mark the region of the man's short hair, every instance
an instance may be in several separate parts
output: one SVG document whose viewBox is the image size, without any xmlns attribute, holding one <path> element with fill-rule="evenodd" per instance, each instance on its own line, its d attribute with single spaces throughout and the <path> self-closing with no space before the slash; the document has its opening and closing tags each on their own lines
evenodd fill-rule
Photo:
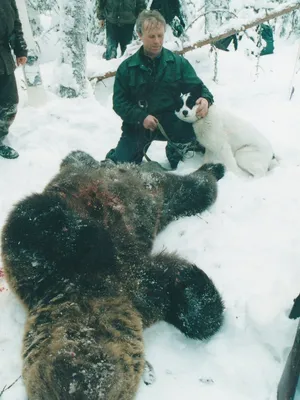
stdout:
<svg viewBox="0 0 300 400">
<path fill-rule="evenodd" d="M 147 28 L 150 29 L 156 28 L 157 26 L 162 25 L 164 26 L 164 29 L 166 29 L 166 22 L 164 18 L 160 12 L 156 10 L 143 10 L 139 15 L 136 22 L 136 30 L 138 34 L 143 34 L 144 24 L 146 21 L 148 26 Z"/>
</svg>

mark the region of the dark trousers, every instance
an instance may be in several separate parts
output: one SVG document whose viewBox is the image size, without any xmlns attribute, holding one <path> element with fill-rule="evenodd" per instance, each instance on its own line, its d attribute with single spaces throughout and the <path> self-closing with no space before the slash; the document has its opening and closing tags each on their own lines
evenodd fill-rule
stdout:
<svg viewBox="0 0 300 400">
<path fill-rule="evenodd" d="M 117 163 L 132 162 L 138 164 L 142 162 L 143 157 L 153 140 L 166 141 L 166 138 L 162 135 L 158 129 L 153 132 L 146 130 L 142 127 L 138 127 L 134 125 L 123 124 L 123 131 L 120 139 L 117 145 L 117 147 L 109 152 L 106 157 Z M 177 118 L 173 112 L 171 113 L 166 113 L 158 117 L 159 122 L 163 127 L 170 140 L 175 143 L 188 143 L 194 140 L 195 136 L 192 125 Z"/>
<path fill-rule="evenodd" d="M 19 102 L 17 87 L 15 77 L 13 73 L 9 75 L 4 74 L 0 75 L 0 140 L 8 134 L 8 130 L 14 119 L 16 115 L 18 100 Z"/>
<path fill-rule="evenodd" d="M 108 61 L 113 58 L 116 58 L 118 45 L 120 45 L 122 56 L 125 51 L 127 45 L 131 42 L 134 28 L 134 24 L 126 24 L 119 26 L 106 21 L 106 32 L 107 44 L 106 48 L 105 57 Z"/>
</svg>

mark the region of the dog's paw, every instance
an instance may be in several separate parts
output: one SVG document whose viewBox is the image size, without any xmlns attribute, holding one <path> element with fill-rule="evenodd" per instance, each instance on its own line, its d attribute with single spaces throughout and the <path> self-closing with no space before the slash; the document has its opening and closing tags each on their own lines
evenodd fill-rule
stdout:
<svg viewBox="0 0 300 400">
<path fill-rule="evenodd" d="M 222 298 L 218 290 L 211 279 L 207 276 L 205 272 L 196 266 L 190 264 L 186 264 L 175 273 L 174 280 L 170 285 L 169 289 L 171 301 L 171 305 L 165 319 L 168 323 L 172 324 L 187 336 L 194 339 L 203 340 L 207 339 L 216 333 L 222 326 L 224 319 L 224 306 Z"/>
<path fill-rule="evenodd" d="M 204 163 L 200 168 L 200 170 L 209 172 L 214 175 L 217 180 L 219 180 L 224 177 L 225 173 L 226 170 L 224 165 L 220 163 Z"/>
<path fill-rule="evenodd" d="M 154 369 L 152 365 L 147 361 L 146 360 L 143 376 L 143 380 L 146 385 L 152 385 L 155 381 L 156 379 Z"/>
</svg>

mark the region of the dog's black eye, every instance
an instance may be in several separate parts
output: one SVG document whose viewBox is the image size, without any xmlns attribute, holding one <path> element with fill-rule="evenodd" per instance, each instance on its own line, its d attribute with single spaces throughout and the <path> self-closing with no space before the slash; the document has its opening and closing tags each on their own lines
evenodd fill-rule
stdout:
<svg viewBox="0 0 300 400">
<path fill-rule="evenodd" d="M 196 100 L 194 96 L 189 96 L 186 102 L 186 106 L 191 109 L 193 109 L 194 105 L 195 107 Z"/>
<path fill-rule="evenodd" d="M 177 100 L 176 99 L 175 106 L 175 111 L 179 111 L 182 107 L 183 106 L 183 102 L 181 98 Z"/>
</svg>

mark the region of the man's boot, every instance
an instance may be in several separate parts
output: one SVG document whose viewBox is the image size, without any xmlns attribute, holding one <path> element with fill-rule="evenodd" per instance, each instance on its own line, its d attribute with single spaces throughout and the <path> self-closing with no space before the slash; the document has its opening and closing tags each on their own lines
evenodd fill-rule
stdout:
<svg viewBox="0 0 300 400">
<path fill-rule="evenodd" d="M 17 105 L 12 105 L 14 106 L 5 107 L 1 107 L 0 112 L 0 156 L 4 158 L 10 159 L 14 159 L 18 157 L 19 156 L 18 152 L 9 146 L 3 144 L 3 139 L 7 136 L 9 128 L 15 118 L 16 115 Z"/>
<path fill-rule="evenodd" d="M 117 58 L 117 49 L 115 47 L 109 46 L 108 46 L 105 52 L 104 52 L 102 57 L 107 60 L 110 60 L 114 58 Z"/>
<path fill-rule="evenodd" d="M 184 143 L 168 143 L 165 150 L 166 151 L 166 155 L 170 164 L 172 169 L 176 169 L 179 162 L 184 160 L 184 159 L 186 155 L 189 151 L 194 152 L 200 152 L 204 154 L 205 153 L 205 149 L 196 139 L 188 143 L 182 144 Z"/>
</svg>

